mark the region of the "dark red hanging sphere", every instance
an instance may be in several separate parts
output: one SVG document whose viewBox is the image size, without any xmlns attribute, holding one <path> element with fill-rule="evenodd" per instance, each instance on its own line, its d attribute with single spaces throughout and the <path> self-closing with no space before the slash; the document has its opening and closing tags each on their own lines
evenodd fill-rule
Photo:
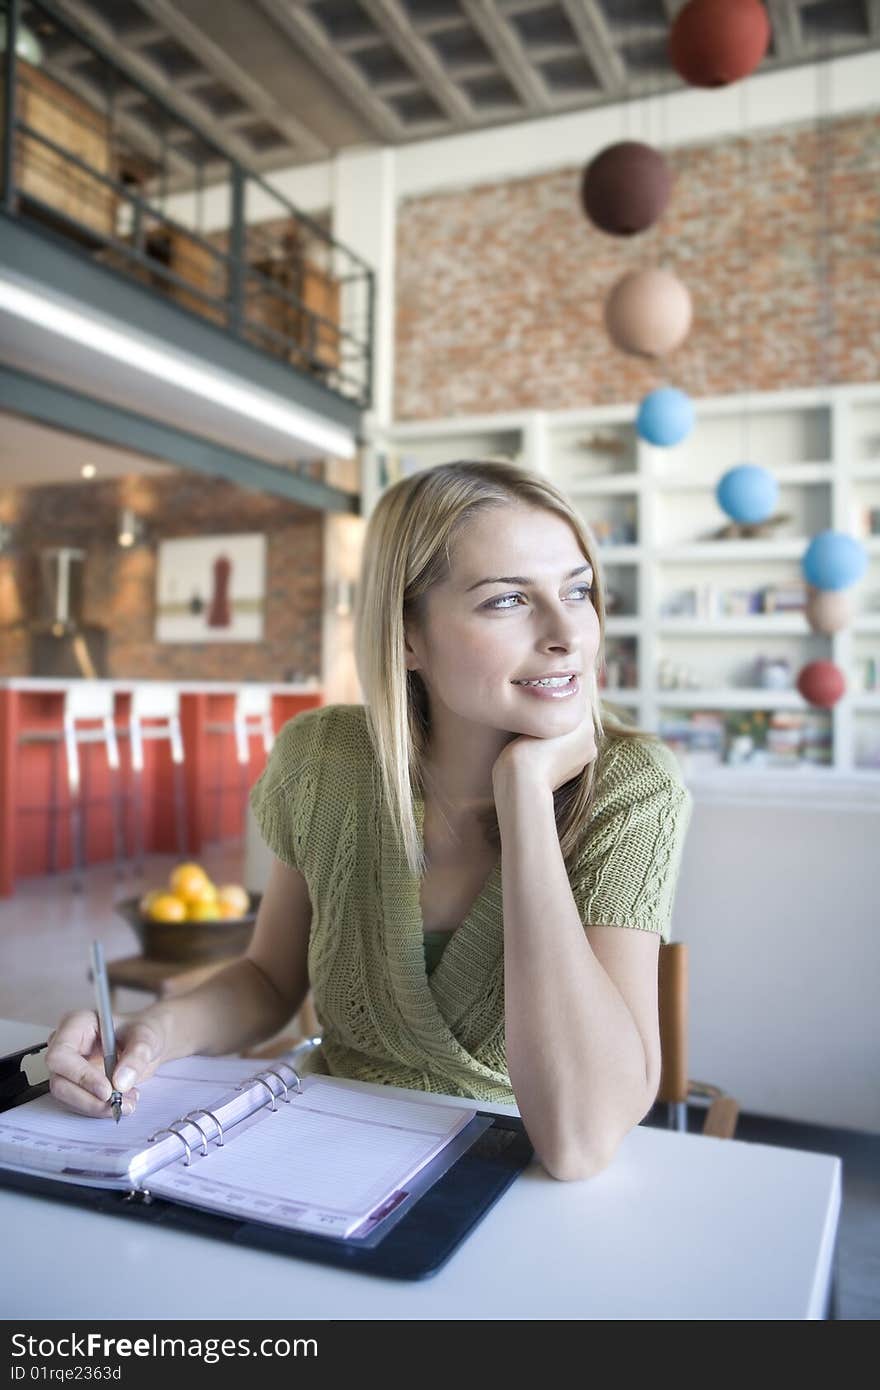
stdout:
<svg viewBox="0 0 880 1390">
<path fill-rule="evenodd" d="M 669 52 L 672 64 L 685 81 L 693 86 L 710 88 L 728 85 L 749 75 L 761 62 L 769 46 L 770 22 L 763 4 L 758 0 L 689 0 L 676 17 L 670 33 Z"/>
<path fill-rule="evenodd" d="M 582 179 L 581 200 L 586 215 L 599 229 L 614 235 L 629 236 L 648 228 L 662 215 L 670 196 L 672 177 L 668 164 L 660 153 L 644 142 L 624 141 L 605 147 L 585 168 Z"/>
<path fill-rule="evenodd" d="M 811 704 L 825 708 L 833 706 L 843 695 L 846 689 L 845 678 L 839 667 L 834 662 L 821 660 L 809 663 L 801 669 L 797 679 L 797 688 L 801 695 Z"/>
</svg>

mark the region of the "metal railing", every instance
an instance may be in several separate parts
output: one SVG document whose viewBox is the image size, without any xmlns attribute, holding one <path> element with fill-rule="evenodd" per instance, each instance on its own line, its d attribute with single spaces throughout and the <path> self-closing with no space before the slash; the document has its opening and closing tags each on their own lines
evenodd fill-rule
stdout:
<svg viewBox="0 0 880 1390">
<path fill-rule="evenodd" d="M 148 288 L 363 407 L 372 404 L 375 275 L 367 264 L 257 174 L 246 168 L 193 122 L 173 108 L 48 0 L 0 0 L 0 14 L 6 22 L 2 108 L 2 208 L 6 215 L 51 231 L 91 260 Z"/>
</svg>

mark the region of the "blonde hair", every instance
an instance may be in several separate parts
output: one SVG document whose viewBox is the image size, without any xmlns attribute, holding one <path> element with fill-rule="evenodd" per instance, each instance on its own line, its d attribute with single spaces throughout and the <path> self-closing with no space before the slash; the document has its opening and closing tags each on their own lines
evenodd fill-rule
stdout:
<svg viewBox="0 0 880 1390">
<path fill-rule="evenodd" d="M 605 627 L 604 593 L 595 544 L 583 520 L 561 490 L 546 478 L 507 461 L 487 460 L 449 462 L 402 479 L 382 493 L 369 519 L 365 535 L 355 612 L 355 660 L 366 706 L 367 725 L 380 769 L 383 799 L 395 825 L 411 872 L 421 878 L 428 867 L 414 811 L 414 794 L 424 798 L 424 769 L 430 731 L 427 691 L 418 672 L 408 670 L 405 663 L 405 620 L 419 620 L 427 592 L 451 573 L 450 550 L 463 526 L 484 508 L 518 502 L 554 513 L 568 522 L 593 570 L 592 601 L 599 619 L 600 642 L 588 686 L 598 757 L 554 793 L 554 808 L 561 849 L 567 868 L 572 869 L 590 815 L 600 765 L 609 735 L 605 730 L 596 677 L 604 661 Z M 603 701 L 615 737 L 657 737 L 623 723 L 623 712 Z M 501 844 L 496 818 L 490 814 L 485 825 L 489 843 Z"/>
</svg>

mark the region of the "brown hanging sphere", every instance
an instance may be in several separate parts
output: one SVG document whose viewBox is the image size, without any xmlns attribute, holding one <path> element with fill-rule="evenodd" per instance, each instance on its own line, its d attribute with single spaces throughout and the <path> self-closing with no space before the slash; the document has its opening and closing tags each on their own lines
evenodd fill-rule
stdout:
<svg viewBox="0 0 880 1390">
<path fill-rule="evenodd" d="M 586 215 L 598 228 L 613 235 L 630 236 L 649 228 L 662 214 L 670 196 L 672 177 L 668 164 L 661 154 L 650 146 L 639 141 L 624 141 L 605 147 L 585 168 L 582 179 L 581 200 Z"/>
<path fill-rule="evenodd" d="M 676 17 L 669 36 L 669 52 L 672 65 L 689 85 L 712 88 L 728 85 L 749 75 L 761 62 L 768 48 L 770 37 L 770 22 L 763 4 L 758 0 L 689 0 Z"/>
<path fill-rule="evenodd" d="M 692 310 L 690 294 L 684 284 L 670 271 L 653 268 L 625 274 L 613 287 L 605 303 L 605 325 L 612 342 L 623 351 L 636 355 L 654 358 L 664 356 L 684 342 L 691 326 Z"/>
</svg>

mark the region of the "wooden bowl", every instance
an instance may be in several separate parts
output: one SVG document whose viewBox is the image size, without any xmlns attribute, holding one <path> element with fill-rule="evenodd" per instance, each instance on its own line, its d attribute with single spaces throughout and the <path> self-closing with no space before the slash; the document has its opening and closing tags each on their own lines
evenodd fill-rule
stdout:
<svg viewBox="0 0 880 1390">
<path fill-rule="evenodd" d="M 262 895 L 258 893 L 250 893 L 250 911 L 243 917 L 201 921 L 166 922 L 154 921 L 144 916 L 139 907 L 139 898 L 124 899 L 115 904 L 115 909 L 132 927 L 140 941 L 144 958 L 180 962 L 195 963 L 234 957 L 242 954 L 249 944 Z"/>
</svg>

